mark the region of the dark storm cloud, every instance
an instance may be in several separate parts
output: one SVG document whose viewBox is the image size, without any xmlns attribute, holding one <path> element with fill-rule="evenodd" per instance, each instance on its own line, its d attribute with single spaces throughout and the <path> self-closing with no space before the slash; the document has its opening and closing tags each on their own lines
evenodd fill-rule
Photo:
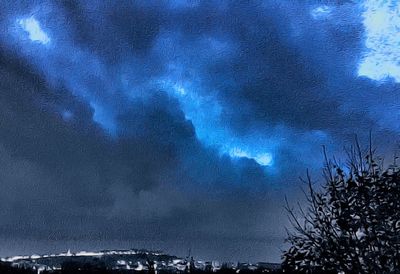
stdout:
<svg viewBox="0 0 400 274">
<path fill-rule="evenodd" d="M 352 130 L 353 126 L 359 122 L 365 113 L 363 109 L 356 109 L 351 116 L 340 110 L 341 100 L 340 93 L 330 87 L 329 71 L 333 69 L 342 70 L 336 63 L 341 63 L 340 51 L 358 53 L 353 43 L 362 43 L 360 30 L 354 27 L 355 23 L 350 23 L 345 32 L 339 27 L 313 21 L 309 13 L 310 5 L 293 4 L 293 8 L 301 15 L 290 14 L 287 3 L 282 7 L 275 3 L 261 7 L 261 2 L 245 3 L 231 3 L 223 11 L 201 10 L 193 20 L 184 20 L 182 28 L 188 35 L 188 45 L 192 39 L 197 39 L 191 34 L 201 31 L 201 35 L 223 34 L 237 45 L 236 55 L 220 62 L 206 62 L 205 72 L 201 71 L 205 78 L 204 81 L 220 91 L 221 101 L 228 105 L 230 123 L 240 131 L 244 130 L 254 122 L 263 127 L 270 125 L 281 124 L 302 130 L 331 130 L 339 127 Z M 307 32 L 302 38 L 293 37 L 298 31 Z M 321 25 L 326 27 L 325 33 L 320 31 Z M 234 84 L 224 86 L 222 81 Z M 365 121 L 369 127 L 374 121 Z M 235 19 L 228 20 L 227 13 Z M 344 78 L 346 74 L 341 73 L 339 77 Z M 208 20 L 201 20 L 209 14 Z M 233 111 L 240 108 L 241 112 Z M 312 52 L 307 51 L 312 48 Z"/>
<path fill-rule="evenodd" d="M 368 79 L 357 78 L 356 70 L 363 46 L 363 30 L 357 5 L 350 2 L 333 3 L 282 1 L 227 2 L 221 1 L 182 1 L 115 3 L 110 1 L 3 3 L 1 25 L 5 32 L 1 34 L 0 103 L 0 176 L 3 190 L 0 195 L 1 221 L 0 236 L 4 238 L 50 240 L 57 242 L 93 240 L 108 243 L 116 240 L 139 241 L 148 246 L 155 240 L 167 242 L 184 240 L 185 245 L 175 250 L 182 253 L 189 245 L 202 251 L 214 240 L 221 243 L 216 255 L 227 257 L 228 253 L 239 258 L 265 259 L 264 254 L 251 253 L 245 248 L 263 239 L 272 239 L 269 244 L 276 252 L 281 246 L 284 234 L 282 226 L 286 223 L 282 208 L 283 195 L 297 196 L 298 189 L 297 179 L 307 167 L 316 172 L 321 166 L 321 144 L 328 145 L 333 153 L 341 154 L 341 147 L 357 133 L 364 139 L 372 128 L 382 142 L 393 139 L 400 128 L 390 126 L 397 120 L 398 84 L 392 83 L 378 84 Z M 313 16 L 311 11 L 322 4 L 331 5 L 332 13 Z M 237 242 L 238 253 L 229 253 L 229 241 Z M 29 29 L 24 30 L 21 20 L 31 18 Z M 278 261 L 275 251 L 267 259 Z"/>
<path fill-rule="evenodd" d="M 92 120 L 93 110 L 86 104 L 64 90 L 49 89 L 44 80 L 27 65 L 2 54 L 1 109 L 1 161 L 3 167 L 0 174 L 2 182 L 2 237 L 63 240 L 70 239 L 99 239 L 106 241 L 116 239 L 179 237 L 180 233 L 194 233 L 200 235 L 219 233 L 220 227 L 211 224 L 222 217 L 233 225 L 237 216 L 230 216 L 232 207 L 236 207 L 235 213 L 253 211 L 255 205 L 235 205 L 230 198 L 222 199 L 217 195 L 232 195 L 245 197 L 249 181 L 255 189 L 265 182 L 265 176 L 261 168 L 250 160 L 234 165 L 228 157 L 221 159 L 215 151 L 204 149 L 196 139 L 191 123 L 185 119 L 175 100 L 162 93 L 155 92 L 155 96 L 133 102 L 128 112 L 118 118 L 120 130 L 118 139 L 111 138 Z M 68 109 L 73 115 L 65 121 L 59 110 Z M 221 206 L 230 200 L 232 205 L 222 210 Z M 206 196 L 212 197 L 212 203 L 208 204 Z"/>
<path fill-rule="evenodd" d="M 151 48 L 154 41 L 157 37 L 164 23 L 166 15 L 162 7 L 158 7 L 156 4 L 148 5 L 127 2 L 123 3 L 101 2 L 83 3 L 67 1 L 63 1 L 60 6 L 73 27 L 73 38 L 76 42 L 86 46 L 98 55 L 106 59 L 111 63 L 123 61 L 129 51 L 138 55 L 146 55 Z M 98 32 L 99 28 L 102 31 Z M 153 66 L 152 69 L 157 69 Z"/>
</svg>

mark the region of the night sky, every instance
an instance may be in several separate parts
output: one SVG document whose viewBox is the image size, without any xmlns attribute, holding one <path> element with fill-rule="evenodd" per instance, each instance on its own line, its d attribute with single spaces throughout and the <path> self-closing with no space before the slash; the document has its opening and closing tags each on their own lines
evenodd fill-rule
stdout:
<svg viewBox="0 0 400 274">
<path fill-rule="evenodd" d="M 299 176 L 304 176 L 307 169 L 318 182 L 323 162 L 322 145 L 326 145 L 330 154 L 343 158 L 343 146 L 351 144 L 356 133 L 363 144 L 371 133 L 380 152 L 390 158 L 398 144 L 400 109 L 400 2 L 395 0 L 333 1 L 103 1 L 1 1 L 0 8 L 0 256 L 73 250 L 135 247 L 162 250 L 184 256 L 190 247 L 195 257 L 208 259 L 266 261 L 279 262 L 286 232 L 287 217 L 283 208 L 285 195 L 292 203 L 303 202 Z"/>
</svg>

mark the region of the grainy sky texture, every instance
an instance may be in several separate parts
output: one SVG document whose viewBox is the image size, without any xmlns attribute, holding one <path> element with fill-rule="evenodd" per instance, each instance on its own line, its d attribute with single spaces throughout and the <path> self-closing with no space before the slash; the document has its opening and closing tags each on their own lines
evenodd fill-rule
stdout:
<svg viewBox="0 0 400 274">
<path fill-rule="evenodd" d="M 341 157 L 343 146 L 352 142 L 356 133 L 363 142 L 371 130 L 382 153 L 390 156 L 396 146 L 400 129 L 400 35 L 400 2 L 393 0 L 327 1 L 2 1 L 0 5 L 0 228 L 0 255 L 86 249 L 144 247 L 185 255 L 190 247 L 194 256 L 205 258 L 278 262 L 287 224 L 283 199 L 286 194 L 292 202 L 302 201 L 299 178 L 308 168 L 317 180 L 322 166 L 321 146 L 326 145 L 330 153 Z"/>
</svg>

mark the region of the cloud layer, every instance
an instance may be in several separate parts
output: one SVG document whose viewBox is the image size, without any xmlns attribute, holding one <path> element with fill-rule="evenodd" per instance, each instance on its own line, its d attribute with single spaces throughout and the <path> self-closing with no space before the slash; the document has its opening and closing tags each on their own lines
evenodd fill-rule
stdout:
<svg viewBox="0 0 400 274">
<path fill-rule="evenodd" d="M 389 71 L 386 77 L 378 77 L 363 69 L 376 52 L 369 43 L 375 39 L 370 27 L 376 14 L 369 13 L 368 6 L 345 1 L 334 3 L 279 1 L 229 2 L 143 1 L 116 3 L 99 1 L 65 2 L 28 1 L 20 3 L 3 3 L 0 24 L 5 31 L 0 34 L 0 153 L 2 191 L 0 195 L 0 237 L 11 239 L 1 253 L 34 252 L 36 247 L 21 248 L 20 242 L 36 240 L 42 250 L 69 245 L 91 247 L 134 244 L 170 250 L 183 254 L 190 247 L 198 256 L 278 261 L 283 242 L 286 219 L 282 208 L 284 195 L 297 199 L 300 185 L 297 178 L 309 167 L 317 177 L 321 165 L 321 145 L 327 145 L 331 152 L 341 156 L 343 144 L 348 144 L 357 133 L 363 141 L 372 129 L 384 153 L 390 155 L 398 134 L 399 95 L 396 75 Z M 394 60 L 397 54 L 394 50 L 386 57 Z"/>
</svg>

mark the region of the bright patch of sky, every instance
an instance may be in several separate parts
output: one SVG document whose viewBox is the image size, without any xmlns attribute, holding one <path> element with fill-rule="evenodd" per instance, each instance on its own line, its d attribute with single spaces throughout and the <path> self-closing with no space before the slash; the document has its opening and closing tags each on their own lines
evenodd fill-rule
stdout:
<svg viewBox="0 0 400 274">
<path fill-rule="evenodd" d="M 234 147 L 229 151 L 229 155 L 233 158 L 246 158 L 253 159 L 259 164 L 263 166 L 268 166 L 272 165 L 273 159 L 272 154 L 268 153 L 264 153 L 256 154 L 254 155 L 240 148 Z"/>
<path fill-rule="evenodd" d="M 42 29 L 39 22 L 32 15 L 31 17 L 18 20 L 18 23 L 24 31 L 28 33 L 29 37 L 30 40 L 34 42 L 38 42 L 45 45 L 49 43 L 50 39 L 46 33 Z"/>
<path fill-rule="evenodd" d="M 366 77 L 378 81 L 384 81 L 390 79 L 400 83 L 400 1 L 396 0 L 365 0 L 363 3 L 364 10 L 362 15 L 363 19 L 363 23 L 365 30 L 365 52 L 358 69 L 358 75 Z"/>
<path fill-rule="evenodd" d="M 315 19 L 323 19 L 329 17 L 332 11 L 332 8 L 326 5 L 321 5 L 323 6 L 319 6 L 311 10 L 311 16 Z"/>
</svg>

